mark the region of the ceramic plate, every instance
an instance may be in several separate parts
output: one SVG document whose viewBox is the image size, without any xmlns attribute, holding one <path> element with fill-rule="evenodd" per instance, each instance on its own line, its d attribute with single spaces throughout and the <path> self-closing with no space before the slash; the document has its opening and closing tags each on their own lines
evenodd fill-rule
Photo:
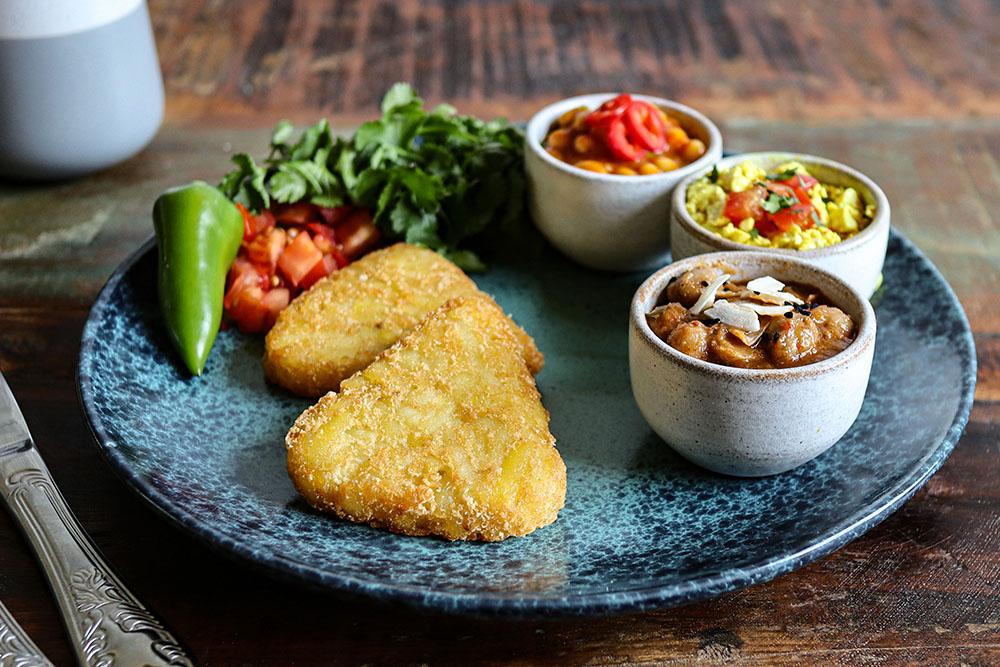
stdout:
<svg viewBox="0 0 1000 667">
<path fill-rule="evenodd" d="M 555 523 L 526 537 L 493 544 L 446 542 L 440 539 L 403 537 L 317 514 L 299 500 L 286 474 L 283 438 L 288 427 L 309 402 L 266 384 L 261 371 L 262 339 L 227 330 L 220 335 L 203 376 L 192 379 L 180 372 L 164 334 L 155 297 L 155 253 L 150 241 L 116 271 L 97 299 L 84 330 L 79 370 L 81 400 L 101 451 L 125 482 L 162 512 L 208 544 L 279 575 L 333 589 L 453 611 L 488 613 L 590 613 L 675 605 L 768 580 L 821 557 L 865 532 L 909 498 L 945 460 L 964 428 L 973 398 L 975 358 L 971 333 L 959 303 L 937 270 L 906 240 L 894 232 L 885 267 L 885 291 L 877 305 L 878 341 L 867 397 L 858 421 L 840 442 L 817 459 L 789 473 L 762 479 L 737 479 L 709 473 L 682 460 L 646 426 L 632 399 L 626 361 L 627 313 L 631 295 L 645 275 L 618 276 L 584 270 L 548 250 L 519 264 L 499 264 L 475 279 L 534 336 L 547 361 L 538 382 L 568 474 L 567 503 Z M 817 409 L 837 397 L 803 396 L 798 408 Z"/>
</svg>

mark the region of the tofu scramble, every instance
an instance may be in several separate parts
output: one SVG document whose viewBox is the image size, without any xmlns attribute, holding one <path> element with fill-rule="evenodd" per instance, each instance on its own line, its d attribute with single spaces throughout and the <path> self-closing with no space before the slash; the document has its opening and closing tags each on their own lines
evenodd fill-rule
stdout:
<svg viewBox="0 0 1000 667">
<path fill-rule="evenodd" d="M 875 204 L 866 202 L 855 188 L 820 182 L 798 161 L 790 161 L 777 165 L 770 174 L 749 160 L 721 171 L 717 169 L 689 186 L 686 196 L 686 209 L 696 223 L 712 232 L 732 241 L 757 247 L 809 250 L 836 244 L 858 233 L 870 224 L 875 214 Z"/>
</svg>

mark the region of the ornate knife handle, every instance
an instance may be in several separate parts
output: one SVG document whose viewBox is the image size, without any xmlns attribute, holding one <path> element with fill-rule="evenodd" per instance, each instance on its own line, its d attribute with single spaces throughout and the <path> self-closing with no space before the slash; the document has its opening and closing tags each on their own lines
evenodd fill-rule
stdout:
<svg viewBox="0 0 1000 667">
<path fill-rule="evenodd" d="M 4 605 L 0 602 L 0 667 L 52 667 L 52 663 L 47 659 L 24 631 L 16 622 Z"/>
<path fill-rule="evenodd" d="M 90 667 L 191 666 L 192 662 L 173 636 L 139 601 L 112 572 L 67 505 L 33 443 L 29 441 L 14 451 L 0 452 L 0 489 L 11 513 L 17 520 L 39 559 L 58 604 L 80 664 Z"/>
</svg>

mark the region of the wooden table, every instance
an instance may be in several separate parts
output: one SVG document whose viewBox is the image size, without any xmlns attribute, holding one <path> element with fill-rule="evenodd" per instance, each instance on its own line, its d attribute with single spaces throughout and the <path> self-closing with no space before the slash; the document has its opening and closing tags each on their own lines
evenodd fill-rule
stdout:
<svg viewBox="0 0 1000 667">
<path fill-rule="evenodd" d="M 985 2 L 824 3 L 551 2 L 243 2 L 151 2 L 169 99 L 167 121 L 152 146 L 127 163 L 80 181 L 46 185 L 0 184 L 0 362 L 53 473 L 82 522 L 125 580 L 165 617 L 204 665 L 521 663 L 525 664 L 637 664 L 703 662 L 806 664 L 999 664 L 1000 646 L 1000 230 L 993 213 L 1000 207 L 1000 90 L 996 7 Z M 893 205 L 893 222 L 931 257 L 958 292 L 975 330 L 980 363 L 976 402 L 967 432 L 944 467 L 915 498 L 869 534 L 815 564 L 766 584 L 680 609 L 607 618 L 505 621 L 456 618 L 341 599 L 272 581 L 205 549 L 139 502 L 99 459 L 77 403 L 74 373 L 82 324 L 97 290 L 118 262 L 150 233 L 149 206 L 162 188 L 193 178 L 216 179 L 227 167 L 227 153 L 239 148 L 262 153 L 269 126 L 280 116 L 307 123 L 326 113 L 342 128 L 370 115 L 383 89 L 396 79 L 412 80 L 431 102 L 448 100 L 464 111 L 523 119 L 543 103 L 580 91 L 625 89 L 662 93 L 700 107 L 721 122 L 728 149 L 747 150 L 777 147 L 814 152 L 853 164 L 882 183 Z M 71 654 L 40 571 L 6 515 L 0 515 L 0 597 L 57 665 L 70 664 Z"/>
</svg>

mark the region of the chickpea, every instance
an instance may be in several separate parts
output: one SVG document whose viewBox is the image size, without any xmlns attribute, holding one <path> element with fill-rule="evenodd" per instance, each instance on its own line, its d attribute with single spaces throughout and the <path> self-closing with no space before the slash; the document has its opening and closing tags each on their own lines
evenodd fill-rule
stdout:
<svg viewBox="0 0 1000 667">
<path fill-rule="evenodd" d="M 633 169 L 629 167 L 623 166 L 619 166 L 614 168 L 614 173 L 620 175 L 628 176 L 632 176 L 637 175 L 637 172 Z"/>
<path fill-rule="evenodd" d="M 666 139 L 671 149 L 678 150 L 684 146 L 689 142 L 689 138 L 685 130 L 680 127 L 672 127 L 666 131 Z"/>
<path fill-rule="evenodd" d="M 570 143 L 571 134 L 569 130 L 565 129 L 559 129 L 550 133 L 547 140 L 548 147 L 559 149 L 565 149 Z"/>
<path fill-rule="evenodd" d="M 660 171 L 653 163 L 645 162 L 639 166 L 639 172 L 644 175 L 650 175 L 660 173 Z"/>
<path fill-rule="evenodd" d="M 588 160 L 579 161 L 573 164 L 576 167 L 598 173 L 608 173 L 610 170 L 606 164 L 595 160 Z"/>
<path fill-rule="evenodd" d="M 700 139 L 692 139 L 681 151 L 681 155 L 687 162 L 693 162 L 705 154 L 706 148 L 705 144 Z"/>
<path fill-rule="evenodd" d="M 562 127 L 568 127 L 573 124 L 576 119 L 577 114 L 583 107 L 579 107 L 570 110 L 564 113 L 559 117 L 558 124 Z"/>
<path fill-rule="evenodd" d="M 654 163 L 660 170 L 665 172 L 674 170 L 679 167 L 679 163 L 671 157 L 661 155 L 656 157 L 653 161 Z"/>
<path fill-rule="evenodd" d="M 558 150 L 549 146 L 546 150 L 550 155 L 556 159 L 561 161 L 565 161 L 563 154 Z"/>
<path fill-rule="evenodd" d="M 578 134 L 573 141 L 573 146 L 575 151 L 581 154 L 588 154 L 594 149 L 594 141 L 588 134 Z"/>
</svg>

